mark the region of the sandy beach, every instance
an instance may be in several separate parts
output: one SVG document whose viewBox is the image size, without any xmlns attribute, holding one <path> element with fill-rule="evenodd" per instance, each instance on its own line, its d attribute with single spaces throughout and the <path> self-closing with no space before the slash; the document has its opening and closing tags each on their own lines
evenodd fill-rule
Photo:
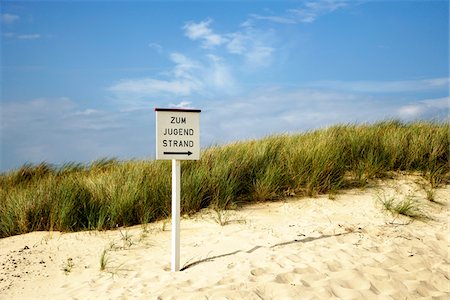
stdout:
<svg viewBox="0 0 450 300">
<path fill-rule="evenodd" d="M 237 210 L 221 212 L 220 216 L 223 226 L 218 223 L 218 212 L 206 209 L 193 216 L 183 218 L 181 224 L 181 272 L 170 272 L 170 220 L 114 230 L 70 233 L 50 232 L 37 232 L 0 239 L 0 299 L 331 299 L 448 299 L 450 295 L 449 218 L 450 185 L 435 190 L 434 202 L 427 200 L 423 186 L 424 180 L 415 176 L 403 176 L 398 178 L 376 182 L 365 188 L 342 191 L 332 197 L 324 195 L 314 198 L 289 198 L 249 205 Z M 412 199 L 426 216 L 426 220 L 415 220 L 402 216 L 396 217 L 384 211 L 380 199 Z"/>
</svg>

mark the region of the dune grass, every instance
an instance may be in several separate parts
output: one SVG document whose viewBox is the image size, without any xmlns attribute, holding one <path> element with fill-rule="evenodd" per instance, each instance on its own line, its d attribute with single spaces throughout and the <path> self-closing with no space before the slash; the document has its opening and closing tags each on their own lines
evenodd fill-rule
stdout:
<svg viewBox="0 0 450 300">
<path fill-rule="evenodd" d="M 381 204 L 384 210 L 388 212 L 392 215 L 393 219 L 390 223 L 393 224 L 397 218 L 401 215 L 408 217 L 412 220 L 426 220 L 430 219 L 422 210 L 419 204 L 412 195 L 409 195 L 403 199 L 396 199 L 396 196 L 387 197 L 383 196 L 378 198 L 378 200 Z"/>
<path fill-rule="evenodd" d="M 334 193 L 340 189 L 353 186 L 363 186 L 369 179 L 383 176 L 392 171 L 407 171 L 420 172 L 434 188 L 449 179 L 449 123 L 416 122 L 405 124 L 398 121 L 388 121 L 369 125 L 341 125 L 300 134 L 270 136 L 260 140 L 246 141 L 203 149 L 200 161 L 182 161 L 182 214 L 190 214 L 209 206 L 219 209 L 232 208 L 247 202 L 272 200 L 288 196 L 316 195 L 330 192 Z M 0 238 L 38 230 L 75 231 L 89 229 L 107 229 L 145 223 L 165 218 L 170 215 L 171 184 L 171 161 L 120 161 L 113 159 L 102 159 L 87 165 L 69 163 L 57 168 L 49 164 L 28 165 L 0 175 Z"/>
</svg>

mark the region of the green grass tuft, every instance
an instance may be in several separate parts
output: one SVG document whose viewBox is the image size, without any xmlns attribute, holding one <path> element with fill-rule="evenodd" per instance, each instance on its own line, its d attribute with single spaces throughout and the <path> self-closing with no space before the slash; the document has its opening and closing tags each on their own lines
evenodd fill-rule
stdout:
<svg viewBox="0 0 450 300">
<path fill-rule="evenodd" d="M 287 196 L 313 196 L 331 192 L 334 196 L 340 189 L 353 186 L 364 186 L 368 180 L 384 176 L 393 171 L 419 172 L 426 178 L 431 188 L 447 183 L 449 178 L 449 139 L 450 125 L 446 123 L 417 122 L 405 124 L 398 121 L 388 121 L 369 125 L 339 125 L 328 128 L 295 135 L 276 135 L 257 140 L 238 142 L 223 146 L 215 146 L 203 150 L 199 161 L 183 161 L 182 166 L 182 195 L 181 202 L 182 214 L 191 214 L 210 206 L 221 211 L 249 202 L 274 200 Z M 170 161 L 120 161 L 116 159 L 100 159 L 88 165 L 69 163 L 59 167 L 46 163 L 35 165 L 27 164 L 20 168 L 0 175 L 0 238 L 37 230 L 73 231 L 91 229 L 101 230 L 146 223 L 170 217 L 171 173 Z M 413 210 L 407 202 L 397 209 L 406 213 Z"/>
<path fill-rule="evenodd" d="M 100 257 L 100 271 L 105 271 L 109 263 L 108 249 L 104 249 Z"/>
<path fill-rule="evenodd" d="M 397 201 L 394 197 L 386 198 L 379 198 L 384 210 L 388 211 L 394 218 L 392 223 L 401 215 L 408 217 L 415 220 L 417 219 L 421 220 L 425 220 L 429 218 L 422 212 L 419 206 L 418 202 L 414 200 L 412 196 L 409 196 L 404 199 Z"/>
</svg>

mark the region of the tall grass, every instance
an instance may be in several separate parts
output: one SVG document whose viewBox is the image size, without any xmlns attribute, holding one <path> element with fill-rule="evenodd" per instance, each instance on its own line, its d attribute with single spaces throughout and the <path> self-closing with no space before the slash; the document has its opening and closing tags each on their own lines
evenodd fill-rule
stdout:
<svg viewBox="0 0 450 300">
<path fill-rule="evenodd" d="M 217 209 L 225 209 L 247 202 L 271 200 L 290 195 L 315 195 L 335 191 L 349 186 L 362 185 L 369 179 L 382 176 L 391 171 L 420 171 L 434 188 L 449 179 L 449 123 L 418 122 L 406 124 L 396 121 L 389 121 L 370 125 L 341 125 L 301 134 L 270 136 L 260 140 L 246 141 L 204 149 L 200 161 L 183 161 L 182 166 L 182 196 L 181 203 L 182 213 L 193 213 L 205 207 L 212 206 Z M 72 231 L 88 229 L 105 229 L 144 223 L 167 217 L 170 213 L 171 174 L 169 161 L 130 161 L 122 162 L 115 159 L 101 159 L 87 166 L 75 163 L 68 163 L 58 168 L 46 163 L 35 165 L 26 165 L 16 170 L 0 175 L 0 238 L 37 230 L 51 230 Z"/>
</svg>

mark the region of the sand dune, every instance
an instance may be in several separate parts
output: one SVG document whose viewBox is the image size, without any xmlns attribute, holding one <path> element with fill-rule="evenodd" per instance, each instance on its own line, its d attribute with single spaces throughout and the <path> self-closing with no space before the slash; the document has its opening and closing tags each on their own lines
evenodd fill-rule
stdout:
<svg viewBox="0 0 450 300">
<path fill-rule="evenodd" d="M 450 186 L 438 189 L 435 195 L 436 203 L 428 201 L 418 177 L 405 176 L 397 179 L 379 182 L 368 188 L 343 191 L 332 201 L 326 195 L 315 198 L 289 199 L 251 205 L 237 211 L 227 211 L 220 217 L 228 224 L 221 226 L 216 222 L 217 212 L 205 210 L 192 217 L 183 218 L 181 225 L 181 263 L 183 272 L 170 273 L 170 223 L 162 222 L 112 231 L 67 233 L 51 232 L 36 232 L 0 240 L 0 299 L 242 299 L 448 299 L 450 295 L 450 265 L 448 233 Z M 418 203 L 430 219 L 410 221 L 407 217 L 395 217 L 383 211 L 379 199 L 392 197 L 399 199 L 409 197 Z M 100 259 L 106 249 L 105 270 L 100 271 Z"/>
</svg>

